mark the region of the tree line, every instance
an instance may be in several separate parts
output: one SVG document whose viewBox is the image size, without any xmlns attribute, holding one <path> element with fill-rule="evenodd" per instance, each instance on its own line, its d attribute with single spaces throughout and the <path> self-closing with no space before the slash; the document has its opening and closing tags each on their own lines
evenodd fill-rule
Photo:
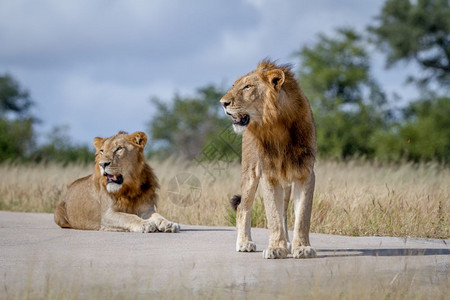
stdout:
<svg viewBox="0 0 450 300">
<path fill-rule="evenodd" d="M 317 130 L 318 153 L 320 157 L 342 159 L 361 157 L 383 161 L 429 161 L 450 162 L 450 99 L 447 95 L 450 89 L 450 0 L 387 0 L 373 22 L 362 33 L 350 28 L 337 28 L 331 35 L 319 34 L 315 43 L 301 48 L 293 54 L 299 66 L 296 72 L 301 86 L 312 104 Z M 207 149 L 214 149 L 217 154 L 230 152 L 230 144 L 235 143 L 233 137 L 223 133 L 230 129 L 230 120 L 223 114 L 218 101 L 226 91 L 223 86 L 210 84 L 199 88 L 193 96 L 181 96 L 176 94 L 170 103 L 156 97 L 151 100 L 157 112 L 155 117 L 149 122 L 147 130 L 152 141 L 151 155 L 162 157 L 182 155 L 189 159 L 196 159 Z M 37 161 L 55 160 L 64 162 L 93 159 L 89 147 L 72 145 L 63 128 L 56 128 L 45 145 L 36 147 L 33 127 L 38 121 L 28 113 L 32 103 L 29 96 L 10 75 L 0 76 L 0 161 L 11 159 L 21 159 Z M 410 99 L 400 108 L 394 96 L 388 96 L 374 76 L 371 69 L 373 48 L 386 57 L 386 68 L 392 68 L 400 64 L 412 63 L 420 69 L 419 74 L 409 74 L 407 84 L 417 86 L 421 93 L 417 99 Z M 239 151 L 233 151 L 230 155 L 238 159 Z"/>
<path fill-rule="evenodd" d="M 301 86 L 312 104 L 317 130 L 318 154 L 322 157 L 340 159 L 352 158 L 356 156 L 384 161 L 450 161 L 450 98 L 444 94 L 450 90 L 450 2 L 446 0 L 387 0 L 373 23 L 362 33 L 349 28 L 338 28 L 331 35 L 319 34 L 315 44 L 303 47 L 294 53 L 299 62 L 298 77 Z M 154 98 L 159 117 L 149 122 L 149 131 L 153 140 L 158 141 L 155 152 L 170 155 L 181 152 L 189 158 L 196 158 L 208 144 L 213 143 L 218 132 L 229 126 L 230 122 L 218 107 L 217 101 L 226 91 L 221 87 L 210 85 L 198 89 L 196 96 L 182 98 L 177 94 L 169 104 Z M 410 74 L 407 83 L 419 87 L 420 99 L 408 99 L 408 104 L 398 108 L 397 99 L 387 95 L 372 73 L 370 47 L 374 47 L 386 57 L 386 65 L 388 69 L 400 63 L 413 63 L 420 68 L 420 74 Z M 227 143 L 217 145 L 227 151 Z"/>
<path fill-rule="evenodd" d="M 5 74 L 0 77 L 0 162 L 45 162 L 54 161 L 63 163 L 92 161 L 93 155 L 92 149 L 86 145 L 76 145 L 72 143 L 65 126 L 54 127 L 51 132 L 47 134 L 47 141 L 41 145 L 37 145 L 36 138 L 35 125 L 42 122 L 31 113 L 31 109 L 34 104 L 29 92 L 25 89 L 9 74 Z"/>
</svg>

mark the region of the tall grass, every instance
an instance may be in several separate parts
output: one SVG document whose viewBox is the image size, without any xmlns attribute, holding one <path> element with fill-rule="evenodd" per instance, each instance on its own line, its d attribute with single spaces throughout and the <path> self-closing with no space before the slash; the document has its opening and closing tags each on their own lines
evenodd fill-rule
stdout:
<svg viewBox="0 0 450 300">
<path fill-rule="evenodd" d="M 0 166 L 0 210 L 6 210 L 28 212 L 53 212 L 56 205 L 60 200 L 62 195 L 65 191 L 68 184 L 74 180 L 90 173 L 93 167 L 84 165 L 80 166 L 77 165 L 63 166 L 55 164 L 41 164 L 37 165 L 15 164 L 4 164 Z"/>
<path fill-rule="evenodd" d="M 346 162 L 319 161 L 316 166 L 316 188 L 314 200 L 311 230 L 314 232 L 347 235 L 380 235 L 437 238 L 448 238 L 450 234 L 450 169 L 438 164 L 416 164 L 386 165 L 356 160 Z M 240 193 L 240 167 L 237 163 L 219 166 L 214 164 L 206 165 L 198 165 L 173 159 L 162 162 L 150 162 L 158 177 L 161 185 L 158 209 L 164 216 L 183 224 L 220 225 L 234 225 L 234 212 L 230 209 L 229 200 L 233 194 Z M 74 165 L 64 166 L 51 165 L 0 165 L 0 210 L 7 210 L 37 212 L 52 212 L 70 182 L 92 172 L 93 166 L 84 166 Z M 189 198 L 189 188 L 178 191 L 187 201 L 181 201 L 182 197 L 174 197 L 173 185 L 175 176 L 183 173 L 192 175 L 199 182 L 194 187 L 195 193 Z M 266 222 L 264 208 L 259 194 L 255 202 L 252 225 L 256 227 L 266 227 Z M 293 223 L 292 208 L 287 221 L 292 228 Z"/>
<path fill-rule="evenodd" d="M 415 165 L 411 163 L 399 165 L 381 165 L 364 162 L 352 161 L 348 163 L 319 162 L 317 169 L 318 177 L 316 189 L 312 227 L 312 231 L 349 235 L 379 235 L 448 238 L 450 234 L 449 218 L 450 208 L 450 170 L 437 164 L 429 164 Z"/>
</svg>

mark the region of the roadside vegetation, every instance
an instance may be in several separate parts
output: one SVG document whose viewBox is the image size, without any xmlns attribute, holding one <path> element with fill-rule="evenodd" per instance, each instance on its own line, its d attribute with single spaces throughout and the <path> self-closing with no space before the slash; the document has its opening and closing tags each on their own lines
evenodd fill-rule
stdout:
<svg viewBox="0 0 450 300">
<path fill-rule="evenodd" d="M 388 165 L 355 159 L 347 162 L 327 161 L 318 161 L 316 168 L 316 189 L 312 217 L 312 232 L 356 236 L 389 236 L 435 238 L 450 238 L 450 169 L 436 163 L 419 164 L 409 163 Z M 163 162 L 150 162 L 159 178 L 161 187 L 158 208 L 163 215 L 182 224 L 225 226 L 235 226 L 235 216 L 228 199 L 240 191 L 240 167 L 238 163 L 229 164 L 217 173 L 213 165 L 200 165 L 176 159 L 169 159 Z M 5 164 L 0 166 L 0 210 L 53 213 L 56 204 L 61 198 L 68 184 L 80 177 L 92 173 L 93 164 L 83 166 L 77 165 L 46 164 L 12 165 Z M 260 196 L 255 199 L 252 227 L 266 227 L 266 219 L 262 200 Z M 174 180 L 180 174 L 190 176 L 197 181 L 181 183 L 179 188 L 173 187 Z M 289 226 L 293 229 L 292 207 L 288 216 Z"/>
</svg>

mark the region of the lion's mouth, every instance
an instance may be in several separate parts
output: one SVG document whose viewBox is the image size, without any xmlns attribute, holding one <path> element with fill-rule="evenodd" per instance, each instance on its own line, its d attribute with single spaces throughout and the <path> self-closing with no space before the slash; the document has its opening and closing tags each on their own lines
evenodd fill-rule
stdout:
<svg viewBox="0 0 450 300">
<path fill-rule="evenodd" d="M 247 126 L 248 125 L 250 120 L 250 116 L 246 114 L 242 114 L 244 115 L 231 115 L 232 121 L 234 125 L 245 126 Z"/>
<path fill-rule="evenodd" d="M 123 176 L 121 174 L 117 175 L 109 174 L 105 172 L 105 173 L 102 175 L 106 177 L 107 181 L 107 183 L 111 183 L 122 184 L 123 182 Z"/>
</svg>

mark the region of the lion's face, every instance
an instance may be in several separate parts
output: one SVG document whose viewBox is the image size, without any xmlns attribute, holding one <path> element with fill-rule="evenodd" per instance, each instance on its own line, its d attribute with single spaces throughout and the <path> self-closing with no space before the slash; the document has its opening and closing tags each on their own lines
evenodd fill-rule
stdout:
<svg viewBox="0 0 450 300">
<path fill-rule="evenodd" d="M 130 184 L 135 181 L 135 177 L 140 173 L 144 163 L 143 149 L 147 140 L 147 136 L 142 132 L 136 132 L 130 135 L 123 132 L 108 138 L 100 138 L 98 137 L 94 139 L 94 145 L 96 148 L 96 171 L 97 175 L 102 176 L 102 182 L 106 187 L 107 191 L 111 193 L 116 193 L 125 185 Z"/>
<path fill-rule="evenodd" d="M 244 132 L 248 127 L 261 125 L 264 121 L 267 114 L 267 110 L 273 108 L 273 103 L 268 103 L 277 98 L 284 80 L 284 75 L 283 71 L 278 69 L 270 70 L 258 69 L 247 74 L 237 79 L 234 84 L 222 98 L 220 101 L 226 114 L 232 117 L 234 131 L 239 134 Z"/>
</svg>

